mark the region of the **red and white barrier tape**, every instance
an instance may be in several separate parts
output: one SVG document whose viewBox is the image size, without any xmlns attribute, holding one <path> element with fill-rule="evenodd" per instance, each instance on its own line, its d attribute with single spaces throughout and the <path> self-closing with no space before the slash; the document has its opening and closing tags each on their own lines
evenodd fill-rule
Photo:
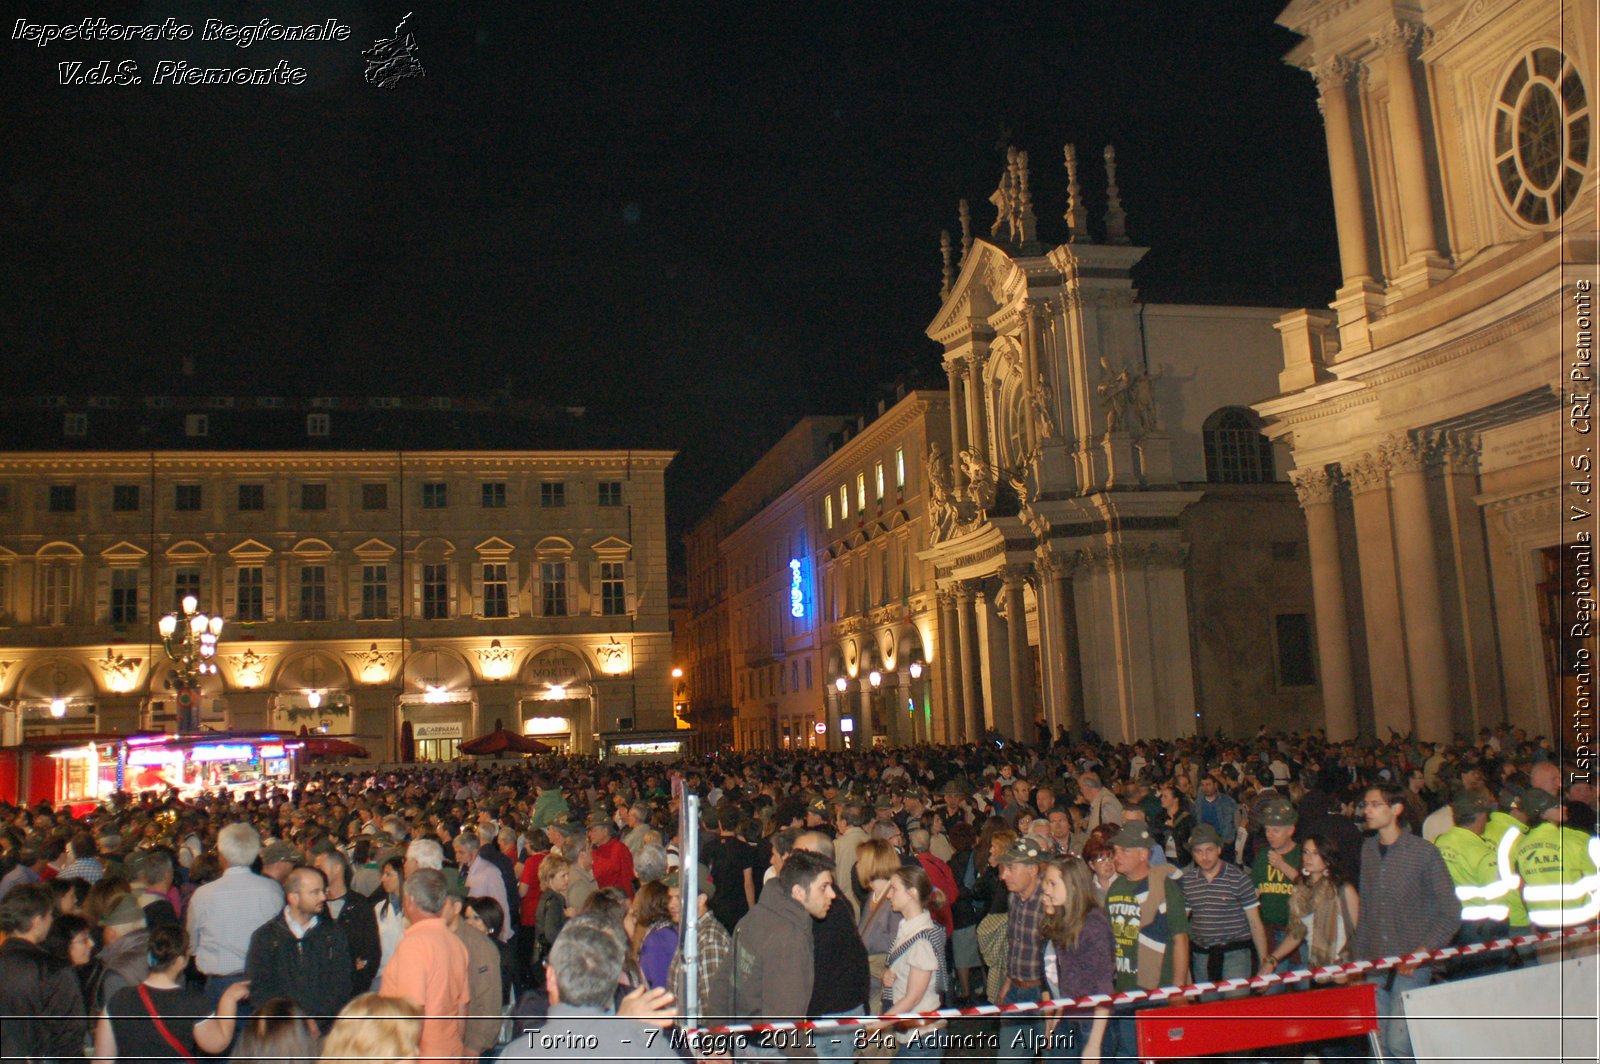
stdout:
<svg viewBox="0 0 1600 1064">
<path fill-rule="evenodd" d="M 816 1020 L 740 1024 L 695 1028 L 688 1033 L 692 1036 L 736 1035 L 803 1030 L 831 1030 L 887 1022 L 928 1021 L 1006 1015 L 1062 1007 L 1079 1009 L 1130 1004 L 1143 1001 L 1159 1002 L 1247 988 L 1260 989 L 1308 981 L 1325 981 L 1337 976 L 1382 971 L 1402 965 L 1464 957 L 1594 933 L 1600 925 L 1592 924 L 1559 930 L 1507 937 L 1488 942 L 1419 951 L 1415 953 L 1266 975 L 1145 990 L 1141 989 L 1110 995 L 1095 995 L 1074 999 L 1054 999 L 998 1005 L 991 1004 L 934 1010 L 921 1013 L 903 1013 Z"/>
</svg>

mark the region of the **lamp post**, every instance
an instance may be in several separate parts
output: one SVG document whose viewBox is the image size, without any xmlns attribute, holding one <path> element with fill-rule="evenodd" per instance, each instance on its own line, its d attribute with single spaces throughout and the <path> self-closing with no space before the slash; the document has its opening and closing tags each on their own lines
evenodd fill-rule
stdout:
<svg viewBox="0 0 1600 1064">
<path fill-rule="evenodd" d="M 179 611 L 163 616 L 157 625 L 164 649 L 174 666 L 173 680 L 178 706 L 178 728 L 180 733 L 198 730 L 198 703 L 202 678 L 218 672 L 214 659 L 218 640 L 224 624 L 223 618 L 199 612 L 197 598 L 191 595 L 183 598 Z"/>
</svg>

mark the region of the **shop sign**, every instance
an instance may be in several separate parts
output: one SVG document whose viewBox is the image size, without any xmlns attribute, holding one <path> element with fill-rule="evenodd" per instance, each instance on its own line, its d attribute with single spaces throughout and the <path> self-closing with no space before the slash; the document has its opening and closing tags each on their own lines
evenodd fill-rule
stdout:
<svg viewBox="0 0 1600 1064">
<path fill-rule="evenodd" d="M 418 740 L 430 739 L 459 738 L 463 735 L 463 726 L 461 722 L 446 722 L 442 723 L 431 723 L 413 724 L 413 737 Z"/>
</svg>

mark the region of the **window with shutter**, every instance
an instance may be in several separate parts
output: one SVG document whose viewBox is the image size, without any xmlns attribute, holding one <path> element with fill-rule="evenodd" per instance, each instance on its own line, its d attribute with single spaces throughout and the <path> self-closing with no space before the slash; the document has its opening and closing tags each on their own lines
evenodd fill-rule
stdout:
<svg viewBox="0 0 1600 1064">
<path fill-rule="evenodd" d="M 260 566 L 240 566 L 235 570 L 234 607 L 234 617 L 241 622 L 258 622 L 264 620 L 266 611 L 264 567 Z"/>
<path fill-rule="evenodd" d="M 505 562 L 484 563 L 481 567 L 481 599 L 482 605 L 481 616 L 488 618 L 504 618 L 509 616 L 509 581 L 508 566 Z"/>
<path fill-rule="evenodd" d="M 173 596 L 172 603 L 174 609 L 181 609 L 184 598 L 193 596 L 198 603 L 201 599 L 201 569 L 197 566 L 182 566 L 173 569 Z"/>
<path fill-rule="evenodd" d="M 421 601 L 422 619 L 446 619 L 450 616 L 449 601 L 449 582 L 448 565 L 444 563 L 434 563 L 421 565 Z"/>
<path fill-rule="evenodd" d="M 625 562 L 600 562 L 600 585 L 601 615 L 606 616 L 626 615 L 627 609 Z"/>
<path fill-rule="evenodd" d="M 568 617 L 569 604 L 567 593 L 567 563 L 561 561 L 555 563 L 543 563 L 540 567 L 540 586 L 542 599 L 541 614 L 546 617 Z"/>
<path fill-rule="evenodd" d="M 326 567 L 321 565 L 300 567 L 300 600 L 299 619 L 303 621 L 327 621 L 327 605 L 328 587 Z"/>
<path fill-rule="evenodd" d="M 389 615 L 389 566 L 385 564 L 368 564 L 360 566 L 360 618 L 369 620 L 378 619 L 387 619 Z"/>
</svg>

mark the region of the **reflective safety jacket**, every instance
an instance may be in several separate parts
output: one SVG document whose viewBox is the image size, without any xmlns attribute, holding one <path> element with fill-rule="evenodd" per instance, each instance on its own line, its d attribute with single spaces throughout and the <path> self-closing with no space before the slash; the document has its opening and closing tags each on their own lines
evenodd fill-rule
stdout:
<svg viewBox="0 0 1600 1064">
<path fill-rule="evenodd" d="M 1522 895 L 1532 926 L 1548 928 L 1576 926 L 1600 917 L 1600 839 L 1550 822 L 1543 822 L 1525 834 L 1515 851 L 1514 865 L 1523 882 Z"/>
<path fill-rule="evenodd" d="M 1508 921 L 1510 912 L 1506 894 L 1516 892 L 1517 881 L 1501 882 L 1494 846 L 1481 836 L 1460 826 L 1448 829 L 1435 840 L 1455 887 L 1455 892 L 1462 905 L 1462 921 L 1487 920 Z"/>
<path fill-rule="evenodd" d="M 1520 892 L 1521 880 L 1514 866 L 1515 850 L 1528 829 L 1521 822 L 1507 813 L 1497 810 L 1490 813 L 1483 837 L 1495 847 L 1498 877 L 1509 884 L 1509 891 L 1506 897 L 1509 910 L 1509 923 L 1512 928 L 1526 928 L 1530 926 L 1527 911 Z"/>
</svg>

